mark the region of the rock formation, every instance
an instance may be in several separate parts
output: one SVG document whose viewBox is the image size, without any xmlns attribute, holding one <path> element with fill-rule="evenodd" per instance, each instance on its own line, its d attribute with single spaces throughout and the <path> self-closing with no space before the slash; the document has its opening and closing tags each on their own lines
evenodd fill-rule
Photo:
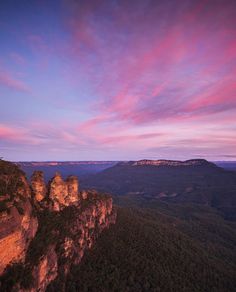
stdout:
<svg viewBox="0 0 236 292">
<path fill-rule="evenodd" d="M 64 181 L 59 173 L 56 173 L 54 177 L 49 184 L 49 196 L 53 204 L 53 210 L 58 211 L 64 208 L 64 207 L 77 204 L 79 201 L 78 193 L 78 189 L 79 185 L 77 177 L 73 176 L 69 176 L 66 181 Z"/>
<path fill-rule="evenodd" d="M 69 176 L 66 181 L 68 190 L 68 196 L 69 202 L 73 203 L 78 201 L 78 195 L 79 185 L 78 178 L 75 176 Z"/>
<path fill-rule="evenodd" d="M 31 179 L 31 185 L 34 198 L 39 202 L 43 200 L 46 196 L 46 185 L 44 181 L 44 176 L 42 171 L 35 171 L 32 176 Z"/>
<path fill-rule="evenodd" d="M 70 206 L 62 210 L 55 219 L 54 224 L 47 230 L 54 235 L 51 240 L 41 253 L 43 255 L 42 259 L 38 256 L 31 261 L 31 266 L 36 276 L 33 278 L 33 287 L 40 291 L 44 291 L 44 287 L 54 280 L 55 283 L 57 282 L 64 283 L 63 279 L 65 279 L 73 265 L 78 265 L 83 257 L 85 251 L 92 247 L 100 233 L 111 224 L 114 224 L 116 219 L 116 214 L 112 207 L 112 201 L 110 197 L 97 198 L 100 196 L 97 193 L 88 191 L 88 199 L 82 203 L 80 209 L 74 206 Z M 44 224 L 50 221 L 51 217 L 47 217 L 43 219 Z M 41 228 L 39 234 L 44 231 Z M 37 258 L 40 258 L 38 262 L 37 264 Z M 66 223 L 62 222 L 66 219 Z M 63 287 L 61 287 L 61 291 L 63 291 Z M 38 279 L 45 279 L 43 281 Z M 47 275 L 45 277 L 41 275 Z"/>
<path fill-rule="evenodd" d="M 80 263 L 86 249 L 90 249 L 101 232 L 116 220 L 116 212 L 113 207 L 111 197 L 99 194 L 95 191 L 79 191 L 78 177 L 70 176 L 64 181 L 58 172 L 46 187 L 42 172 L 34 172 L 31 181 L 31 190 L 23 172 L 11 163 L 0 161 L 0 276 L 0 291 L 19 291 L 23 292 L 44 291 L 50 286 L 58 282 L 63 283 L 72 266 Z M 64 289 L 61 285 L 60 292 Z"/>
</svg>

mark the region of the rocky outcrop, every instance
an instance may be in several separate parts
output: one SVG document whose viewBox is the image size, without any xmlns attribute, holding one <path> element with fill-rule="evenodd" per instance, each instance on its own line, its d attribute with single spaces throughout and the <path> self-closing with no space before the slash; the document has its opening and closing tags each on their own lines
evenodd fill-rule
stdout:
<svg viewBox="0 0 236 292">
<path fill-rule="evenodd" d="M 56 174 L 49 184 L 49 197 L 51 200 L 53 204 L 53 210 L 58 211 L 64 208 L 64 207 L 77 204 L 79 202 L 78 191 L 79 185 L 77 177 L 73 176 L 69 176 L 66 181 L 64 181 L 59 173 L 56 173 Z"/>
<path fill-rule="evenodd" d="M 39 217 L 39 227 L 36 235 L 30 244 L 21 273 L 25 277 L 31 270 L 31 280 L 27 283 L 17 283 L 18 290 L 24 292 L 45 291 L 49 284 L 52 291 L 56 291 L 60 282 L 60 291 L 64 291 L 64 284 L 72 266 L 79 264 L 86 250 L 89 250 L 94 244 L 100 233 L 116 221 L 116 212 L 112 205 L 112 199 L 108 196 L 99 194 L 95 191 L 86 191 L 87 195 L 86 200 L 81 200 L 79 207 L 72 205 L 64 208 L 60 211 L 53 211 L 45 210 L 40 212 Z"/>
<path fill-rule="evenodd" d="M 31 179 L 31 184 L 33 195 L 36 201 L 40 202 L 41 201 L 46 197 L 46 193 L 47 193 L 46 189 L 46 185 L 44 181 L 44 176 L 42 171 L 35 171 L 32 176 Z"/>
<path fill-rule="evenodd" d="M 41 206 L 41 207 L 50 206 L 50 210 L 59 211 L 68 206 L 73 205 L 78 205 L 79 201 L 79 184 L 77 176 L 70 176 L 64 181 L 59 172 L 57 172 L 53 178 L 49 182 L 47 187 L 44 180 L 43 171 L 35 171 L 31 177 L 31 181 L 32 195 L 35 202 L 39 203 L 38 207 Z"/>
<path fill-rule="evenodd" d="M 103 195 L 102 199 L 96 192 L 90 192 L 89 190 L 87 200 L 81 203 L 80 209 L 71 206 L 57 213 L 53 226 L 50 227 L 46 233 L 53 233 L 53 239 L 48 248 L 45 245 L 45 249 L 50 251 L 43 256 L 47 264 L 42 264 L 42 258 L 37 264 L 37 258 L 32 261 L 33 270 L 37 271 L 33 280 L 33 287 L 37 287 L 37 291 L 44 291 L 49 282 L 48 280 L 49 276 L 45 277 L 45 281 L 38 281 L 38 274 L 50 275 L 55 280 L 50 285 L 52 291 L 57 290 L 56 288 L 59 282 L 61 286 L 60 289 L 63 291 L 62 283 L 65 283 L 65 280 L 73 265 L 78 265 L 83 257 L 85 251 L 90 249 L 94 245 L 97 238 L 102 231 L 107 228 L 116 221 L 116 213 L 112 207 L 112 199 Z M 34 249 L 37 245 L 36 241 L 40 238 L 35 238 Z M 45 217 L 41 222 L 45 225 Z M 50 220 L 50 216 L 46 220 Z M 66 222 L 63 218 L 67 218 Z M 52 275 L 50 271 L 53 271 Z"/>
<path fill-rule="evenodd" d="M 116 211 L 114 210 L 111 197 L 91 190 L 79 192 L 79 185 L 77 177 L 71 175 L 64 181 L 58 172 L 46 187 L 42 172 L 34 172 L 31 181 L 31 190 L 24 174 L 13 165 L 13 170 L 1 173 L 0 169 L 0 247 L 0 276 L 2 273 L 0 284 L 0 291 L 19 291 L 23 292 L 46 291 L 48 286 L 54 287 L 59 280 L 61 286 L 59 291 L 63 291 L 63 285 L 72 265 L 79 264 L 85 252 L 92 247 L 100 233 L 116 221 Z M 11 163 L 8 168 L 11 169 Z"/>
<path fill-rule="evenodd" d="M 78 178 L 75 176 L 69 176 L 66 181 L 67 186 L 68 190 L 68 196 L 67 196 L 69 201 L 67 202 L 70 203 L 74 203 L 78 201 L 78 195 L 79 185 Z"/>
<path fill-rule="evenodd" d="M 68 190 L 66 182 L 64 182 L 64 181 L 59 173 L 56 173 L 56 174 L 52 180 L 49 185 L 49 197 L 52 201 L 54 210 L 59 211 L 61 207 L 66 205 L 66 198 L 68 195 Z"/>
</svg>

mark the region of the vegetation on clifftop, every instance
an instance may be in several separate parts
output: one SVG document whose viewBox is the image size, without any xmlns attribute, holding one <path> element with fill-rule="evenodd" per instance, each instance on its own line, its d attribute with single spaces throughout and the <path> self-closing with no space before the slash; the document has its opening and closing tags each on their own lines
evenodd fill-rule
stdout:
<svg viewBox="0 0 236 292">
<path fill-rule="evenodd" d="M 13 203 L 20 213 L 23 214 L 24 211 L 17 202 L 17 198 L 24 199 L 18 193 L 18 189 L 23 186 L 22 177 L 25 177 L 24 171 L 20 170 L 18 166 L 10 162 L 5 161 L 1 159 L 0 160 L 0 212 L 7 211 L 8 211 L 8 207 L 9 203 Z"/>
</svg>

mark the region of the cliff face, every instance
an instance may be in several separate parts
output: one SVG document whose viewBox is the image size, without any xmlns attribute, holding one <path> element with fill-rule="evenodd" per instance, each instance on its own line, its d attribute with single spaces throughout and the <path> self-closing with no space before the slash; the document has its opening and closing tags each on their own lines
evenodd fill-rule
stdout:
<svg viewBox="0 0 236 292">
<path fill-rule="evenodd" d="M 38 224 L 37 218 L 33 217 L 32 213 L 32 209 L 29 201 L 24 202 L 26 203 L 21 204 L 21 208 L 24 210 L 24 214 L 20 214 L 16 207 L 12 206 L 8 212 L 1 213 L 0 218 L 0 273 L 1 274 L 4 270 L 7 265 L 14 261 L 24 260 L 25 256 L 30 240 L 34 237 L 37 230 Z"/>
<path fill-rule="evenodd" d="M 79 207 L 75 205 L 71 205 L 63 208 L 60 212 L 44 210 L 39 217 L 39 229 L 29 248 L 26 259 L 27 268 L 33 271 L 33 281 L 26 286 L 24 291 L 44 291 L 49 283 L 52 288 L 60 281 L 60 291 L 63 291 L 63 285 L 72 265 L 76 265 L 80 263 L 85 251 L 92 247 L 100 233 L 111 224 L 115 223 L 116 215 L 112 205 L 112 200 L 110 197 L 98 195 L 96 191 L 87 191 L 87 197 L 85 200 L 81 198 Z"/>
<path fill-rule="evenodd" d="M 34 237 L 37 230 L 38 222 L 37 218 L 32 214 L 32 206 L 30 202 L 30 188 L 23 173 L 16 167 L 6 162 L 0 161 L 0 275 L 4 270 L 5 268 L 10 262 L 24 260 L 25 256 L 30 240 Z"/>
<path fill-rule="evenodd" d="M 1 276 L 0 291 L 45 291 L 47 287 L 55 285 L 59 282 L 61 291 L 63 291 L 63 285 L 72 265 L 79 264 L 86 250 L 91 248 L 101 232 L 116 220 L 116 213 L 112 204 L 112 199 L 108 196 L 99 194 L 95 191 L 79 191 L 78 179 L 71 175 L 65 182 L 58 173 L 46 186 L 41 171 L 33 174 L 30 187 L 23 174 L 18 168 L 11 164 L 7 164 L 8 171 L 3 171 L 3 167 L 0 168 L 0 198 L 1 202 L 0 217 L 0 272 Z M 7 162 L 0 161 L 0 166 Z"/>
</svg>

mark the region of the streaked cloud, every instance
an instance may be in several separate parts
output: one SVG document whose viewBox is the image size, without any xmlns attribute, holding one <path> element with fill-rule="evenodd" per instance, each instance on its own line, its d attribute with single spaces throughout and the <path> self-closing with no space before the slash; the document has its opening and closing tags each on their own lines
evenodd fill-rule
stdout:
<svg viewBox="0 0 236 292">
<path fill-rule="evenodd" d="M 41 102 L 40 107 L 34 111 L 35 118 L 32 122 L 32 114 L 24 114 L 21 123 L 30 138 L 28 147 L 36 140 L 46 147 L 45 159 L 50 159 L 53 150 L 60 145 L 62 152 L 58 151 L 58 160 L 62 154 L 65 159 L 93 159 L 107 159 L 129 159 L 144 158 L 154 152 L 154 157 L 165 158 L 189 158 L 202 155 L 214 160 L 227 154 L 229 158 L 235 155 L 234 149 L 236 124 L 236 23 L 235 16 L 236 2 L 231 0 L 177 1 L 164 1 L 120 0 L 116 1 L 100 0 L 83 1 L 65 0 L 56 5 L 45 1 L 40 4 L 36 1 L 34 7 L 28 10 L 18 3 L 18 34 L 12 40 L 10 32 L 4 41 L 8 50 L 0 52 L 9 71 L 0 73 L 0 86 L 11 89 L 10 96 L 14 101 L 16 92 L 27 92 L 29 100 L 31 89 Z M 24 77 L 17 75 L 18 65 L 28 64 L 24 69 Z M 14 19 L 4 19 L 13 32 L 16 26 Z M 48 113 L 44 120 L 39 120 L 45 108 Z M 14 128 L 18 122 L 10 120 Z M 13 146 L 17 145 L 17 141 L 10 140 Z M 29 17 L 40 10 L 35 18 Z M 35 124 L 46 124 L 36 128 Z M 38 159 L 44 159 L 41 154 Z M 13 12 L 9 8 L 9 15 Z"/>
<path fill-rule="evenodd" d="M 32 90 L 29 87 L 29 86 L 19 79 L 17 79 L 14 77 L 8 72 L 0 69 L 0 86 L 16 91 L 28 93 Z"/>
</svg>

